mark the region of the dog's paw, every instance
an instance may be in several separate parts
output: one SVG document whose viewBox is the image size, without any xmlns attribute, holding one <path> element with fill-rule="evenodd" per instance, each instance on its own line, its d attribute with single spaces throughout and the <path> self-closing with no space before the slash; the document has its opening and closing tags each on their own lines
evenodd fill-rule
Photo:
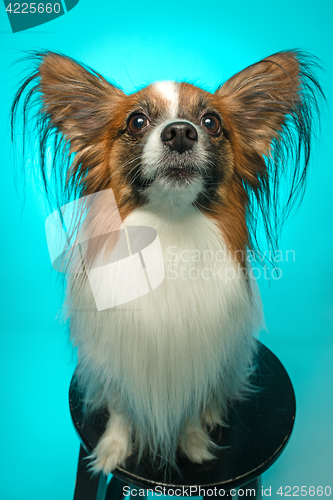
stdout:
<svg viewBox="0 0 333 500">
<path fill-rule="evenodd" d="M 131 453 L 131 449 L 129 440 L 123 436 L 113 436 L 107 435 L 102 437 L 97 446 L 90 457 L 92 459 L 90 463 L 90 470 L 96 474 L 102 472 L 107 475 L 120 465 L 123 465 L 126 459 Z"/>
<path fill-rule="evenodd" d="M 183 452 L 188 457 L 190 461 L 201 464 L 202 462 L 214 459 L 215 457 L 211 451 L 215 446 L 213 442 L 210 439 L 208 435 L 202 428 L 194 426 L 188 426 L 185 433 L 180 440 L 180 447 Z"/>
<path fill-rule="evenodd" d="M 209 429 L 213 429 L 214 427 L 219 426 L 225 425 L 221 416 L 217 410 L 215 408 L 211 407 L 212 408 L 207 408 L 202 415 L 202 423 Z"/>
</svg>

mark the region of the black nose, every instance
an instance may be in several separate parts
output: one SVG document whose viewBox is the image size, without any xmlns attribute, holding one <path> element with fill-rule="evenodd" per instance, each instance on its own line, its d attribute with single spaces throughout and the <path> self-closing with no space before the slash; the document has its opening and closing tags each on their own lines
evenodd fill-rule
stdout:
<svg viewBox="0 0 333 500">
<path fill-rule="evenodd" d="M 195 127 L 188 122 L 173 122 L 164 128 L 161 133 L 161 138 L 164 144 L 168 146 L 171 149 L 176 151 L 181 154 L 186 151 L 192 148 L 198 140 L 198 135 Z"/>
</svg>

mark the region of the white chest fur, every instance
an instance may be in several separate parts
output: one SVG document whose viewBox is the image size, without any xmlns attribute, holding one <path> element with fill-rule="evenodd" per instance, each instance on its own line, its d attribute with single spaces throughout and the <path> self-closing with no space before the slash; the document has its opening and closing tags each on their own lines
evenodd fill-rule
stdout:
<svg viewBox="0 0 333 500">
<path fill-rule="evenodd" d="M 126 226 L 150 226 L 157 230 L 163 251 L 166 275 L 161 285 L 146 295 L 115 308 L 97 312 L 88 281 L 78 288 L 74 283 L 69 301 L 70 305 L 71 333 L 78 350 L 80 375 L 87 392 L 87 400 L 94 406 L 100 406 L 113 397 L 119 401 L 123 411 L 128 413 L 139 429 L 149 427 L 161 442 L 181 428 L 183 420 L 196 417 L 211 400 L 220 394 L 222 408 L 229 397 L 237 396 L 244 383 L 253 352 L 253 333 L 260 319 L 252 287 L 247 282 L 237 263 L 232 259 L 214 222 L 192 207 L 180 218 L 175 215 L 157 214 L 148 208 L 137 209 L 125 221 Z"/>
</svg>

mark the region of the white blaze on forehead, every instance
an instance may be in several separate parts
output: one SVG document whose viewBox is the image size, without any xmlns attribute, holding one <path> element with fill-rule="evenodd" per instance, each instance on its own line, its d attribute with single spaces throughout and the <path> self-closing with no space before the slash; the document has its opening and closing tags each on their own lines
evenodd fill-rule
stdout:
<svg viewBox="0 0 333 500">
<path fill-rule="evenodd" d="M 190 123 L 197 130 L 198 136 L 198 142 L 195 147 L 195 152 L 194 161 L 204 169 L 207 163 L 204 134 L 200 128 L 187 120 L 179 119 L 179 94 L 180 84 L 172 81 L 163 81 L 152 84 L 151 88 L 154 93 L 154 97 L 163 101 L 162 109 L 160 119 L 156 125 L 151 127 L 146 136 L 141 160 L 141 174 L 143 179 L 153 181 L 146 191 L 149 202 L 153 205 L 164 206 L 171 203 L 173 211 L 178 210 L 178 205 L 183 208 L 184 204 L 189 207 L 194 202 L 198 195 L 203 189 L 203 182 L 200 176 L 194 178 L 190 181 L 176 186 L 162 178 L 158 178 L 159 173 L 168 169 L 168 160 L 166 157 L 168 148 L 163 142 L 161 138 L 161 134 L 164 128 L 175 121 Z"/>
<path fill-rule="evenodd" d="M 170 118 L 177 118 L 178 114 L 179 102 L 179 86 L 176 82 L 170 81 L 163 81 L 157 82 L 153 85 L 154 90 L 158 92 L 164 100 L 168 102 L 169 106 L 168 113 Z"/>
</svg>

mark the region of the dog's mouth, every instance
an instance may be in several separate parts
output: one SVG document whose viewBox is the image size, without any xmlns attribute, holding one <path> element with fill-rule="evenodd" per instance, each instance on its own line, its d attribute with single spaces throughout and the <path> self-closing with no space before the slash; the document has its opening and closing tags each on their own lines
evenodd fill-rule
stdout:
<svg viewBox="0 0 333 500">
<path fill-rule="evenodd" d="M 149 178 L 147 175 L 144 168 L 142 169 L 141 174 L 137 175 L 135 181 L 135 185 L 143 189 L 146 189 L 154 183 L 159 183 L 160 182 L 164 184 L 176 185 L 189 184 L 201 178 L 203 172 L 198 163 L 198 159 L 190 153 L 186 153 L 181 155 L 177 153 L 171 153 L 173 154 L 168 154 L 158 162 L 158 167 L 151 172 Z"/>
<path fill-rule="evenodd" d="M 184 183 L 189 183 L 199 178 L 200 176 L 198 169 L 189 167 L 177 166 L 173 166 L 166 169 L 164 169 L 151 178 L 145 178 L 142 176 L 137 176 L 134 182 L 136 186 L 142 189 L 146 189 L 154 183 L 159 181 L 164 182 L 169 182 L 170 184 L 177 183 L 177 184 Z"/>
<path fill-rule="evenodd" d="M 160 177 L 167 180 L 174 181 L 187 181 L 191 180 L 195 177 L 198 177 L 199 173 L 198 170 L 192 167 L 176 166 L 172 166 L 160 174 Z"/>
</svg>

